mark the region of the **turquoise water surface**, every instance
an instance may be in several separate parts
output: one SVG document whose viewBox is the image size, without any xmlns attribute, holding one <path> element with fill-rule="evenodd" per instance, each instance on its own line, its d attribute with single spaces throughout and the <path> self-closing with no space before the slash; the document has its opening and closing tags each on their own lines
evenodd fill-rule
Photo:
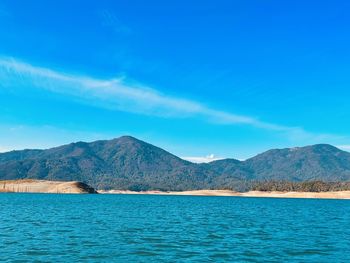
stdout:
<svg viewBox="0 0 350 263">
<path fill-rule="evenodd" d="M 0 261 L 9 262 L 82 262 L 245 262 L 350 262 L 350 201 L 342 200 L 281 199 L 268 199 L 229 197 L 163 196 L 137 195 L 71 195 L 49 194 L 0 194 Z"/>
</svg>

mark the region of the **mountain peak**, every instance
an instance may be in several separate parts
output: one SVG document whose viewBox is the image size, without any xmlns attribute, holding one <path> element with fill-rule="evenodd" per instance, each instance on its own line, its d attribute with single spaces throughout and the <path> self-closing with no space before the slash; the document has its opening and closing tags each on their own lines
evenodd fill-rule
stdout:
<svg viewBox="0 0 350 263">
<path fill-rule="evenodd" d="M 132 136 L 128 135 L 124 135 L 122 136 L 117 138 L 114 140 L 129 141 L 140 141 L 140 140 Z"/>
</svg>

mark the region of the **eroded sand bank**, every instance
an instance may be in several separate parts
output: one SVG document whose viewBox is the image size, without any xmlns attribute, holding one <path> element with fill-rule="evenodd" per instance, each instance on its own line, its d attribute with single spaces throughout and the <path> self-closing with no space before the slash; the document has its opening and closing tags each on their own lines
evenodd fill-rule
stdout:
<svg viewBox="0 0 350 263">
<path fill-rule="evenodd" d="M 91 193 L 95 193 L 95 190 L 91 187 L 84 183 L 74 181 L 70 182 L 55 181 L 39 180 L 9 180 L 5 181 L 0 181 L 0 192 L 12 192 L 35 193 L 72 193 L 76 194 Z"/>
</svg>

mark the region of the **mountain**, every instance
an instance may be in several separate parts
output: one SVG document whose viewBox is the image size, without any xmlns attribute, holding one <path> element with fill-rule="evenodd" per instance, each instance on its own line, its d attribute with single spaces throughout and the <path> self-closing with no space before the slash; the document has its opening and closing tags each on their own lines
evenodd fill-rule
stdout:
<svg viewBox="0 0 350 263">
<path fill-rule="evenodd" d="M 268 151 L 250 159 L 245 162 L 246 166 L 254 170 L 254 176 L 256 180 L 279 180 L 299 182 L 304 181 L 313 181 L 317 180 L 328 181 L 350 181 L 350 153 L 341 150 L 333 146 L 325 144 L 318 144 L 320 145 L 309 146 L 300 148 L 280 149 Z"/>
<path fill-rule="evenodd" d="M 82 181 L 94 186 L 95 188 L 104 189 L 114 188 L 138 190 L 157 189 L 168 190 L 197 189 L 210 187 L 206 177 L 207 172 L 199 165 L 194 164 L 179 158 L 159 148 L 129 136 L 125 136 L 120 138 L 107 141 L 98 141 L 90 143 L 80 142 L 70 144 L 46 150 L 32 150 L 16 151 L 0 154 L 0 179 L 4 180 L 29 178 L 33 179 L 75 181 Z"/>
<path fill-rule="evenodd" d="M 127 135 L 116 139 L 96 141 L 91 143 L 79 142 L 61 146 L 46 150 L 32 150 L 14 151 L 0 154 L 0 180 L 23 179 L 33 179 L 67 181 L 82 181 L 98 189 L 116 189 L 145 190 L 151 189 L 168 190 L 219 189 L 225 188 L 243 190 L 248 188 L 251 182 L 272 180 L 297 182 L 318 180 L 325 181 L 350 181 L 350 153 L 342 151 L 330 145 L 317 145 L 298 148 L 270 150 L 245 161 L 240 161 L 233 159 L 220 160 L 205 164 L 195 164 L 184 160 L 162 149 Z"/>
</svg>

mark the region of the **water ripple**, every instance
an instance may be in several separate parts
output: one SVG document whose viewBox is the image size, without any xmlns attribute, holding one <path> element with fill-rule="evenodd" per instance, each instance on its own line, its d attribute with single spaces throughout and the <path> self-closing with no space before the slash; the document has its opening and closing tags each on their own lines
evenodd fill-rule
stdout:
<svg viewBox="0 0 350 263">
<path fill-rule="evenodd" d="M 111 195 L 57 195 L 35 194 L 0 194 L 1 211 L 0 216 L 0 250 L 1 260 L 5 262 L 73 262 L 78 261 L 101 262 L 157 262 L 161 261 L 172 262 L 287 262 L 350 262 L 350 236 L 350 202 L 342 200 L 271 199 L 224 197 L 147 196 Z"/>
</svg>

